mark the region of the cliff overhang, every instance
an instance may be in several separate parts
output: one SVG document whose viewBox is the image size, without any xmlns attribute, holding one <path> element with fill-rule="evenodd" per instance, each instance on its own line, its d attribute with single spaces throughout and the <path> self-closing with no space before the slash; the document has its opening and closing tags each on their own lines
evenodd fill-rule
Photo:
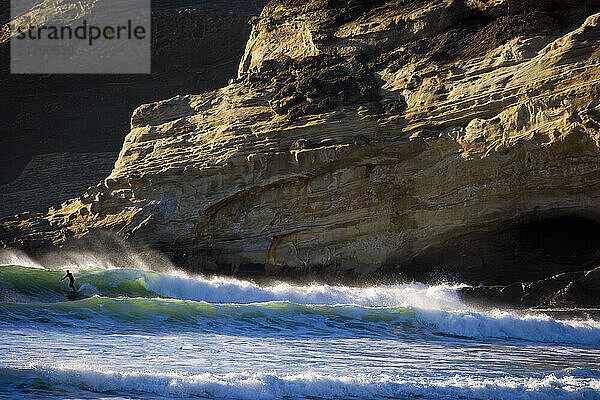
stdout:
<svg viewBox="0 0 600 400">
<path fill-rule="evenodd" d="M 167 252 L 178 265 L 197 271 L 261 274 L 315 274 L 323 277 L 375 273 L 421 279 L 447 273 L 468 283 L 503 283 L 542 279 L 559 273 L 586 269 L 600 262 L 599 182 L 600 76 L 600 2 L 434 0 L 430 1 L 279 1 L 272 1 L 252 23 L 252 30 L 236 79 L 223 89 L 198 95 L 179 96 L 139 107 L 132 117 L 130 130 L 111 175 L 80 196 L 42 214 L 14 216 L 0 222 L 0 240 L 7 246 L 37 251 L 107 230 Z"/>
</svg>

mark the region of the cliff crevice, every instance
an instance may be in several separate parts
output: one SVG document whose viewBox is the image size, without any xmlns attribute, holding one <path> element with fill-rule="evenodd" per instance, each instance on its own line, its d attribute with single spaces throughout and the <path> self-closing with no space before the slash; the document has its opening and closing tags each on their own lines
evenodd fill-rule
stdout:
<svg viewBox="0 0 600 400">
<path fill-rule="evenodd" d="M 324 277 L 375 272 L 424 280 L 442 271 L 472 283 L 504 283 L 540 280 L 556 274 L 585 269 L 600 262 L 600 242 L 562 247 L 563 257 L 548 257 L 548 243 L 571 242 L 582 230 L 595 237 L 599 235 L 600 160 L 599 137 L 600 117 L 599 2 L 467 1 L 458 0 L 341 2 L 332 0 L 272 1 L 252 23 L 252 30 L 236 79 L 221 89 L 196 95 L 180 96 L 139 107 L 111 175 L 82 195 L 42 214 L 13 216 L 0 222 L 1 242 L 35 251 L 107 229 L 167 252 L 178 265 L 196 271 L 291 274 L 309 273 Z"/>
</svg>

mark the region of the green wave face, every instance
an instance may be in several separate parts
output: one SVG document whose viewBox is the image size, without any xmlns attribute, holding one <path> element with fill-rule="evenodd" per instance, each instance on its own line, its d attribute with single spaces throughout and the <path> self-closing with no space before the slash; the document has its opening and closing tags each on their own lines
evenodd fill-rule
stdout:
<svg viewBox="0 0 600 400">
<path fill-rule="evenodd" d="M 65 275 L 60 271 L 53 271 L 17 266 L 0 266 L 0 299 L 3 301 L 17 301 L 21 302 L 36 301 L 60 301 L 69 290 L 68 283 L 58 281 Z"/>
<path fill-rule="evenodd" d="M 65 275 L 65 271 L 55 271 L 17 266 L 0 266 L 0 301 L 7 302 L 19 302 L 23 303 L 36 302 L 48 303 L 69 300 L 70 290 L 67 279 L 59 281 Z M 80 297 L 99 295 L 109 297 L 159 297 L 156 293 L 146 289 L 144 285 L 144 279 L 140 277 L 136 279 L 124 279 L 123 274 L 116 270 L 92 270 L 75 273 L 75 287 L 83 292 Z M 157 274 L 151 272 L 145 274 Z"/>
<path fill-rule="evenodd" d="M 59 327 L 73 327 L 113 331 L 180 331 L 184 330 L 249 335 L 301 335 L 362 336 L 381 335 L 409 323 L 415 314 L 410 310 L 400 307 L 377 308 L 346 305 L 316 305 L 298 304 L 282 301 L 263 301 L 259 303 L 239 304 L 210 303 L 199 301 L 163 298 L 145 287 L 173 278 L 157 272 L 121 269 L 117 270 L 92 270 L 75 273 L 75 284 L 80 293 L 71 294 L 67 279 L 61 282 L 64 272 L 13 266 L 1 266 L 0 271 L 0 322 L 15 324 L 42 324 Z M 202 296 L 203 290 L 199 289 L 198 295 Z M 175 287 L 183 281 L 175 281 Z M 218 292 L 224 289 L 214 288 Z"/>
<path fill-rule="evenodd" d="M 72 326 L 103 330 L 119 329 L 147 331 L 184 330 L 234 334 L 276 335 L 297 332 L 303 335 L 360 336 L 380 335 L 402 327 L 411 326 L 414 315 L 412 310 L 400 307 L 386 308 L 369 308 L 357 306 L 327 306 L 301 305 L 284 302 L 277 302 L 250 304 L 214 304 L 202 302 L 170 299 L 124 298 L 115 299 L 96 296 L 78 301 L 54 303 L 0 303 L 0 321 L 15 323 L 45 323 L 61 327 Z"/>
<path fill-rule="evenodd" d="M 360 288 L 341 286 L 317 285 L 296 286 L 283 283 L 262 287 L 251 282 L 225 278 L 208 278 L 130 269 L 80 271 L 74 275 L 79 293 L 71 294 L 67 282 L 59 280 L 65 272 L 12 266 L 0 267 L 0 325 L 37 329 L 74 327 L 108 332 L 149 331 L 192 331 L 219 335 L 340 338 L 347 337 L 400 337 L 407 339 L 434 334 L 464 338 L 494 338 L 561 343 L 579 343 L 597 346 L 600 341 L 600 324 L 596 321 L 558 321 L 543 315 L 515 315 L 498 311 L 483 312 L 459 307 L 454 309 L 445 307 L 457 303 L 455 291 L 443 286 L 429 286 L 421 284 L 406 284 Z"/>
<path fill-rule="evenodd" d="M 144 278 L 140 277 L 135 279 L 123 279 L 123 275 L 114 270 L 105 271 L 101 270 L 99 271 L 84 271 L 76 277 L 76 282 L 82 286 L 86 284 L 91 285 L 98 290 L 99 295 L 110 297 L 118 297 L 122 296 L 129 297 L 158 297 L 158 294 L 148 290 L 144 287 L 145 282 Z M 156 275 L 160 274 L 145 270 L 145 274 Z"/>
</svg>

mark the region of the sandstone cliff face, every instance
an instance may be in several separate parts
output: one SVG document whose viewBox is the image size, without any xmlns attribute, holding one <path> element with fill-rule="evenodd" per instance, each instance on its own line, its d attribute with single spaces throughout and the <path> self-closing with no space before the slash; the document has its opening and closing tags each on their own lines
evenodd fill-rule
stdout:
<svg viewBox="0 0 600 400">
<path fill-rule="evenodd" d="M 99 230 L 110 230 L 168 252 L 179 265 L 202 271 L 243 271 L 328 274 L 384 272 L 421 279 L 437 271 L 448 271 L 467 281 L 494 283 L 540 279 L 559 272 L 580 269 L 599 260 L 600 197 L 600 82 L 600 3 L 447 0 L 417 1 L 388 1 L 280 0 L 271 2 L 255 20 L 236 81 L 214 92 L 176 97 L 139 107 L 131 118 L 131 128 L 111 175 L 79 197 L 41 214 L 16 216 L 2 220 L 0 237 L 5 245 L 34 249 L 61 245 L 72 238 L 87 237 Z"/>
<path fill-rule="evenodd" d="M 27 211 L 45 211 L 51 206 L 77 196 L 110 173 L 129 128 L 129 122 L 132 111 L 141 104 L 183 93 L 199 93 L 226 85 L 227 81 L 236 76 L 236 69 L 250 31 L 249 17 L 259 14 L 267 0 L 246 1 L 218 0 L 153 0 L 152 27 L 152 75 L 112 75 L 94 76 L 64 75 L 9 75 L 10 59 L 6 31 L 0 31 L 0 107 L 2 111 L 2 123 L 0 127 L 0 217 Z M 26 17 L 32 24 L 65 23 L 84 16 L 99 0 L 79 1 L 41 1 Z M 9 1 L 0 3 L 0 25 L 10 19 Z"/>
</svg>

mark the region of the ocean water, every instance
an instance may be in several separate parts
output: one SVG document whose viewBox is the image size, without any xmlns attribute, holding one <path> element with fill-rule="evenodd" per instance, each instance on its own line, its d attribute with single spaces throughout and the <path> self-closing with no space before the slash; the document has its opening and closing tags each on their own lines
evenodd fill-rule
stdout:
<svg viewBox="0 0 600 400">
<path fill-rule="evenodd" d="M 58 282 L 65 272 L 7 264 L 0 267 L 0 399 L 151 399 L 174 398 L 220 399 L 600 399 L 600 322 L 589 319 L 556 319 L 542 313 L 475 309 L 462 304 L 453 285 L 430 286 L 417 283 L 386 286 L 359 287 L 276 284 L 262 287 L 248 281 L 133 269 L 80 269 L 74 273 L 79 293 L 70 297 L 66 281 Z"/>
</svg>

